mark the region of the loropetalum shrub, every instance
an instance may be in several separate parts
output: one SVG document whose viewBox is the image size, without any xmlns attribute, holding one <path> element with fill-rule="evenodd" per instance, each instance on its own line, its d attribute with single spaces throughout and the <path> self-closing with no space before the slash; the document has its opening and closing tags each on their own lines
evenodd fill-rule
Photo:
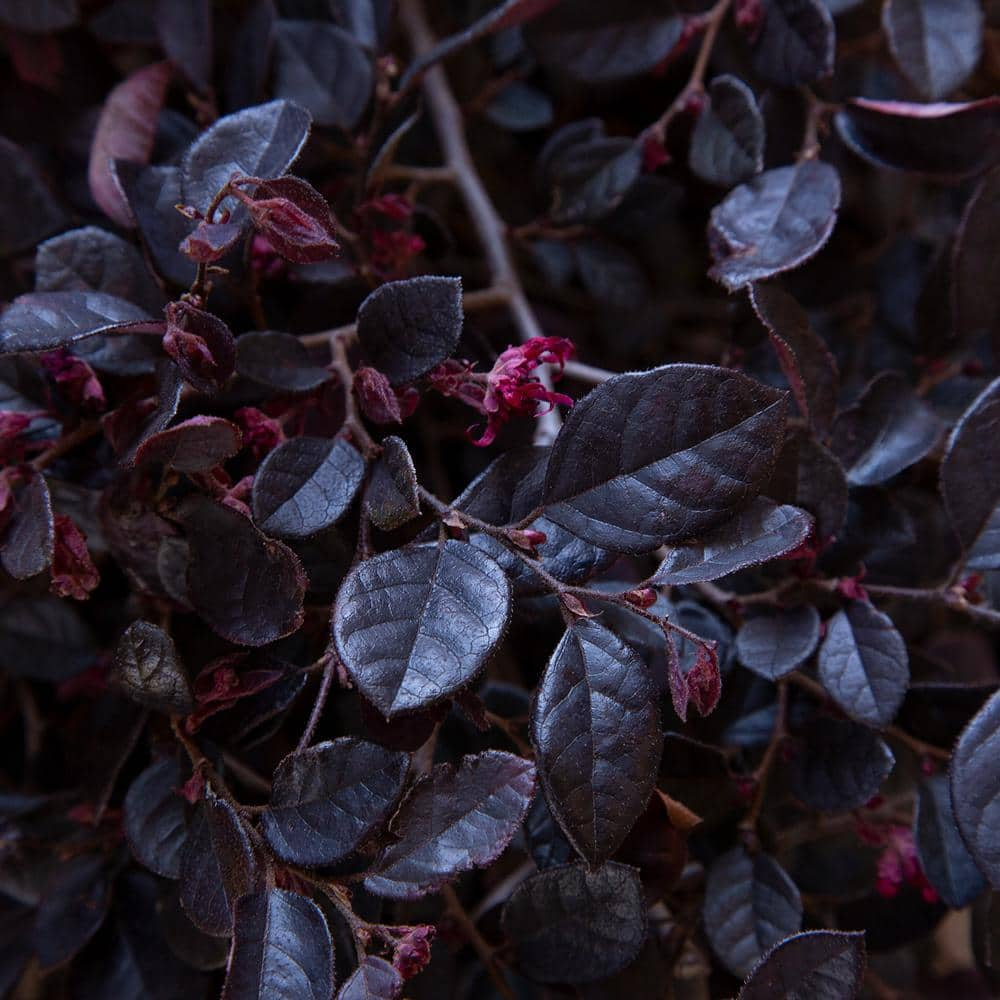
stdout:
<svg viewBox="0 0 1000 1000">
<path fill-rule="evenodd" d="M 996 87 L 1000 8 L 973 0 L 518 0 L 424 4 L 423 0 L 11 1 L 0 4 L 5 52 L 0 130 L 0 458 L 0 684 L 0 992 L 23 997 L 391 1000 L 401 997 L 870 997 L 992 994 L 991 886 L 1000 888 L 1000 710 L 994 640 L 1000 621 L 1000 102 Z M 917 963 L 950 909 L 973 917 L 949 923 L 950 958 Z"/>
</svg>

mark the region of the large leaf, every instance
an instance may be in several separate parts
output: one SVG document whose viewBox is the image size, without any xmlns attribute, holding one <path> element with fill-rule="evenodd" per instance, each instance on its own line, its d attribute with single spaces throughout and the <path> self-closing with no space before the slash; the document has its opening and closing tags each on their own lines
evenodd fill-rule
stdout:
<svg viewBox="0 0 1000 1000">
<path fill-rule="evenodd" d="M 885 727 L 891 722 L 903 700 L 909 683 L 909 671 L 906 645 L 889 618 L 866 602 L 855 600 L 827 621 L 825 638 L 819 650 L 818 663 L 819 678 L 826 690 L 843 711 L 855 721 L 879 728 Z"/>
<path fill-rule="evenodd" d="M 892 53 L 901 71 L 925 97 L 931 100 L 939 100 L 960 86 L 975 69 L 981 55 L 983 34 L 983 12 L 979 0 L 889 0 L 882 9 L 882 20 Z"/>
<path fill-rule="evenodd" d="M 775 680 L 790 672 L 811 656 L 820 638 L 820 621 L 818 612 L 811 604 L 791 609 L 779 609 L 763 613 L 749 619 L 740 630 L 736 639 L 736 651 L 741 663 L 755 673 L 770 680 Z"/>
<path fill-rule="evenodd" d="M 770 82 L 783 86 L 793 86 L 812 82 L 831 73 L 833 69 L 836 37 L 831 15 L 821 0 L 764 0 L 763 22 L 754 44 L 753 65 L 755 72 Z"/>
<path fill-rule="evenodd" d="M 233 942 L 222 996 L 223 1000 L 244 1000 L 251 997 L 261 1000 L 331 1000 L 334 985 L 333 946 L 323 913 L 315 903 L 303 896 L 276 888 L 269 888 L 243 897 L 237 905 Z"/>
<path fill-rule="evenodd" d="M 222 637 L 241 645 L 261 646 L 296 631 L 304 619 L 303 603 L 306 581 L 300 561 L 283 543 L 266 538 L 257 530 L 249 519 L 231 508 L 201 496 L 192 496 L 185 501 L 180 510 L 190 548 L 190 560 L 187 574 L 188 598 L 196 612 Z"/>
<path fill-rule="evenodd" d="M 866 958 L 863 932 L 807 931 L 790 937 L 776 945 L 751 972 L 739 995 L 738 1000 L 775 1000 L 782 998 L 793 1000 L 856 1000 L 863 986 Z"/>
<path fill-rule="evenodd" d="M 749 567 L 773 560 L 797 548 L 809 537 L 813 523 L 812 518 L 799 508 L 788 505 L 777 505 L 764 498 L 758 498 L 731 519 L 695 540 L 670 548 L 653 577 L 652 583 L 676 585 L 711 581 Z"/>
<path fill-rule="evenodd" d="M 448 764 L 436 766 L 432 774 L 416 784 L 401 804 L 393 823 L 398 839 L 384 848 L 370 869 L 364 886 L 377 895 L 400 899 L 412 899 L 438 889 L 459 873 L 491 864 L 508 845 L 523 821 L 535 792 L 535 766 L 531 762 L 502 751 L 492 750 L 463 758 L 457 770 Z"/>
<path fill-rule="evenodd" d="M 884 482 L 921 459 L 931 451 L 942 434 L 943 424 L 928 404 L 915 394 L 908 379 L 894 372 L 882 372 L 868 384 L 857 401 L 839 415 L 833 429 L 833 449 L 846 470 L 851 485 L 874 485 Z"/>
<path fill-rule="evenodd" d="M 784 870 L 769 854 L 761 853 L 751 856 L 739 846 L 718 858 L 709 870 L 705 888 L 704 915 L 705 928 L 714 952 L 734 975 L 745 976 L 763 953 L 784 938 L 800 929 L 802 918 L 802 902 L 795 884 Z"/>
<path fill-rule="evenodd" d="M 735 189 L 711 213 L 708 231 L 709 246 L 715 263 L 709 273 L 731 291 L 799 266 L 818 252 L 828 240 L 835 224 L 841 197 L 841 187 L 838 172 L 828 164 L 808 159 L 797 165 L 768 170 Z"/>
<path fill-rule="evenodd" d="M 0 229 L 0 257 L 29 250 L 41 239 L 62 228 L 67 222 L 65 213 L 40 175 L 37 167 L 21 147 L 0 135 L 0 210 L 3 214 L 4 224 Z M 28 0 L 32 7 L 38 6 L 32 0 Z"/>
<path fill-rule="evenodd" d="M 764 122 L 752 90 L 738 77 L 726 75 L 713 79 L 708 88 L 706 105 L 699 116 L 692 135 L 689 156 L 690 169 L 703 181 L 730 188 L 748 179 L 762 169 L 765 134 Z"/>
<path fill-rule="evenodd" d="M 343 583 L 335 604 L 333 631 L 339 654 L 362 694 L 387 717 L 433 704 L 470 683 L 499 641 L 506 627 L 510 603 L 510 586 L 505 574 L 493 560 L 471 545 L 450 539 L 442 545 L 432 544 L 382 554 L 357 565 Z"/>
<path fill-rule="evenodd" d="M 991 336 L 994 353 L 1000 348 L 1000 285 L 993 280 L 992 262 L 1000 255 L 1000 169 L 994 169 L 984 178 L 967 203 L 954 243 L 952 259 L 952 310 L 955 336 L 963 343 L 973 343 L 985 334 Z"/>
<path fill-rule="evenodd" d="M 342 438 L 332 440 L 313 437 L 295 437 L 283 443 L 268 454 L 255 476 L 251 499 L 255 521 L 269 534 L 285 538 L 306 538 L 328 528 L 346 514 L 365 476 L 365 461 L 355 447 Z"/>
<path fill-rule="evenodd" d="M 503 912 L 503 928 L 513 944 L 516 961 L 526 975 L 538 982 L 584 983 L 606 978 L 630 963 L 640 951 L 646 935 L 646 921 L 641 882 L 635 869 L 616 863 L 609 863 L 593 871 L 578 864 L 550 868 L 531 876 L 514 890 Z"/>
<path fill-rule="evenodd" d="M 357 319 L 358 336 L 364 357 L 395 385 L 415 380 L 452 355 L 461 335 L 463 318 L 461 280 L 456 278 L 424 276 L 385 284 L 369 295 L 360 306 Z"/>
<path fill-rule="evenodd" d="M 717 526 L 752 500 L 768 481 L 784 432 L 785 396 L 732 370 L 681 364 L 613 377 L 594 389 L 573 408 L 551 450 L 543 494 L 546 516 L 584 540 L 620 552 L 642 554 L 666 543 L 682 541 Z"/>
<path fill-rule="evenodd" d="M 876 166 L 909 171 L 947 180 L 965 177 L 988 169 L 1000 161 L 1000 97 L 993 96 L 982 100 L 964 103 L 916 104 L 855 98 L 835 116 L 835 125 L 842 139 L 855 152 Z"/>
<path fill-rule="evenodd" d="M 596 620 L 578 620 L 567 630 L 547 665 L 531 712 L 531 733 L 547 803 L 568 837 L 591 866 L 599 865 L 614 853 L 644 810 L 656 780 L 662 744 L 657 693 L 646 668 L 635 652 Z"/>
<path fill-rule="evenodd" d="M 180 790 L 183 780 L 180 766 L 175 758 L 169 757 L 154 762 L 134 779 L 125 797 L 123 808 L 123 831 L 134 855 L 147 868 L 166 878 L 176 879 L 180 877 L 182 853 L 187 834 L 186 809 Z"/>
<path fill-rule="evenodd" d="M 115 667 L 118 680 L 127 695 L 142 704 L 154 709 L 176 715 L 189 714 L 194 706 L 190 685 L 172 638 L 157 625 L 140 620 L 132 623 L 120 639 L 115 652 Z"/>
<path fill-rule="evenodd" d="M 1000 692 L 991 697 L 964 729 L 955 748 L 950 766 L 951 798 L 955 820 L 965 843 L 980 869 L 994 888 L 1000 887 Z"/>
<path fill-rule="evenodd" d="M 283 759 L 274 774 L 269 806 L 261 818 L 262 832 L 274 851 L 286 861 L 301 865 L 326 865 L 343 858 L 382 825 L 401 793 L 409 759 L 406 754 L 393 752 L 355 737 L 344 737 L 293 752 Z"/>
</svg>

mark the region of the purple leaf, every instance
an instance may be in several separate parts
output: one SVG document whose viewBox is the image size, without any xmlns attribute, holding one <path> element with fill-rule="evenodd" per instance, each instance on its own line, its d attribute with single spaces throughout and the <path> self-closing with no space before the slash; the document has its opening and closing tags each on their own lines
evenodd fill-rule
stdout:
<svg viewBox="0 0 1000 1000">
<path fill-rule="evenodd" d="M 239 222 L 214 223 L 202 221 L 179 243 L 179 251 L 195 263 L 206 264 L 219 261 L 232 249 L 244 231 L 244 226 Z"/>
<path fill-rule="evenodd" d="M 638 955 L 646 936 L 646 918 L 641 883 L 636 869 L 612 862 L 591 871 L 579 864 L 550 868 L 531 876 L 515 889 L 503 911 L 502 920 L 504 930 L 513 944 L 516 962 L 526 976 L 541 983 L 587 983 L 606 978 L 626 966 Z"/>
<path fill-rule="evenodd" d="M 961 343 L 972 343 L 985 334 L 991 336 L 994 353 L 1000 351 L 1000 285 L 993 280 L 992 262 L 1000 255 L 1000 169 L 995 169 L 985 176 L 967 203 L 954 243 L 951 262 L 951 286 L 954 335 Z"/>
<path fill-rule="evenodd" d="M 787 435 L 769 491 L 774 499 L 797 504 L 816 518 L 815 532 L 817 540 L 822 542 L 841 533 L 848 507 L 848 486 L 845 472 L 838 459 L 808 431 L 800 428 Z"/>
<path fill-rule="evenodd" d="M 568 417 L 551 451 L 543 494 L 546 517 L 589 543 L 625 553 L 642 554 L 664 544 L 691 538 L 717 526 L 752 500 L 768 482 L 784 433 L 785 396 L 736 372 L 704 366 L 679 364 L 610 378 L 578 402 Z"/>
<path fill-rule="evenodd" d="M 693 659 L 685 665 L 677 650 L 675 637 L 669 634 L 666 639 L 667 645 L 667 680 L 674 711 L 682 722 L 687 722 L 688 706 L 692 703 L 700 716 L 707 716 L 717 707 L 721 694 L 721 673 L 716 642 L 711 640 L 684 640 L 688 647 L 693 649 Z"/>
<path fill-rule="evenodd" d="M 341 437 L 333 440 L 309 437 L 295 437 L 279 445 L 262 462 L 253 483 L 252 506 L 255 521 L 268 534 L 284 538 L 307 538 L 331 526 L 346 514 L 365 476 L 366 463 L 356 448 Z"/>
<path fill-rule="evenodd" d="M 810 83 L 833 73 L 833 60 L 837 38 L 829 12 L 820 0 L 764 0 L 764 19 L 753 47 L 753 69 L 764 79 L 783 87 L 792 87 L 802 83 Z"/>
<path fill-rule="evenodd" d="M 4 223 L 0 230 L 0 255 L 5 257 L 31 249 L 39 240 L 64 227 L 67 221 L 65 213 L 40 175 L 37 167 L 22 148 L 0 135 L 0 210 Z M 0 4 L 0 20 L 4 14 Z"/>
<path fill-rule="evenodd" d="M 417 476 L 413 460 L 405 443 L 397 436 L 390 436 L 382 441 L 383 452 L 374 464 L 368 487 L 364 496 L 364 513 L 377 528 L 386 531 L 395 529 L 419 516 L 420 511 Z"/>
<path fill-rule="evenodd" d="M 283 759 L 274 773 L 270 803 L 261 818 L 262 832 L 275 853 L 284 860 L 294 864 L 311 866 L 331 864 L 346 856 L 386 821 L 401 793 L 409 762 L 408 754 L 392 752 L 356 737 L 345 737 L 294 752 Z"/>
<path fill-rule="evenodd" d="M 180 879 L 181 858 L 187 834 L 186 805 L 179 791 L 183 781 L 181 768 L 174 757 L 160 759 L 151 764 L 134 779 L 126 794 L 123 807 L 123 827 L 125 836 L 134 855 L 142 864 L 157 874 L 170 879 Z"/>
<path fill-rule="evenodd" d="M 762 170 L 765 135 L 764 121 L 752 90 L 740 78 L 724 75 L 713 79 L 708 87 L 706 104 L 698 118 L 691 139 L 689 162 L 692 172 L 705 182 L 725 187 L 731 187 L 745 181 Z"/>
<path fill-rule="evenodd" d="M 119 683 L 129 697 L 143 705 L 173 715 L 185 715 L 193 711 L 194 705 L 188 678 L 171 637 L 156 625 L 140 620 L 132 623 L 120 639 L 115 652 L 115 669 Z"/>
<path fill-rule="evenodd" d="M 51 498 L 46 479 L 41 473 L 32 472 L 27 482 L 12 491 L 12 498 L 6 512 L 7 522 L 0 538 L 0 564 L 5 572 L 17 580 L 27 580 L 46 570 L 52 562 L 54 545 L 54 525 Z"/>
<path fill-rule="evenodd" d="M 192 305 L 183 298 L 168 305 L 166 311 L 167 325 L 163 340 L 163 348 L 175 362 L 188 383 L 200 392 L 212 394 L 219 390 L 232 374 L 235 368 L 236 348 L 233 336 L 227 325 L 215 315 Z"/>
<path fill-rule="evenodd" d="M 531 736 L 537 754 L 539 773 L 549 808 L 574 846 L 592 867 L 602 864 L 615 852 L 645 808 L 656 780 L 662 742 L 656 691 L 646 667 L 633 650 L 596 620 L 577 620 L 566 632 L 549 660 L 538 689 L 531 715 Z"/>
<path fill-rule="evenodd" d="M 799 266 L 817 253 L 825 244 L 833 231 L 841 198 L 841 187 L 838 172 L 829 164 L 807 159 L 800 164 L 769 170 L 736 188 L 711 213 L 708 231 L 709 246 L 715 263 L 709 274 L 732 291 Z"/>
<path fill-rule="evenodd" d="M 134 461 L 137 466 L 155 462 L 185 473 L 206 472 L 237 454 L 243 445 L 242 431 L 232 423 L 220 417 L 196 416 L 146 438 L 136 451 Z"/>
<path fill-rule="evenodd" d="M 392 965 L 383 959 L 373 956 L 364 956 L 356 969 L 344 983 L 337 995 L 337 1000 L 399 1000 L 402 993 L 404 983 L 400 975 Z"/>
<path fill-rule="evenodd" d="M 490 864 L 503 852 L 519 828 L 535 794 L 535 767 L 531 762 L 502 751 L 492 750 L 463 758 L 457 770 L 448 764 L 441 765 L 414 786 L 397 811 L 393 825 L 399 838 L 382 850 L 365 879 L 365 887 L 376 895 L 399 899 L 412 899 L 437 890 L 459 873 Z"/>
<path fill-rule="evenodd" d="M 330 379 L 330 373 L 324 368 L 312 363 L 307 350 L 298 338 L 285 333 L 252 331 L 240 336 L 237 341 L 236 370 L 239 375 L 272 390 L 298 393 L 311 391 Z"/>
<path fill-rule="evenodd" d="M 909 671 L 906 645 L 889 618 L 866 602 L 855 600 L 827 622 L 825 637 L 819 651 L 818 662 L 819 678 L 826 690 L 842 710 L 854 721 L 882 729 L 891 722 L 902 702 L 909 683 Z"/>
<path fill-rule="evenodd" d="M 820 618 L 815 608 L 809 604 L 792 609 L 779 609 L 752 617 L 739 630 L 736 640 L 736 651 L 741 663 L 755 673 L 770 680 L 776 680 L 795 669 L 812 655 L 820 639 Z"/>
<path fill-rule="evenodd" d="M 147 65 L 129 76 L 112 90 L 105 101 L 91 145 L 88 178 L 92 196 L 104 213 L 120 226 L 131 229 L 135 223 L 127 201 L 116 181 L 112 169 L 113 161 L 121 160 L 139 164 L 148 164 L 153 148 L 157 117 L 163 105 L 173 70 L 169 61 Z"/>
<path fill-rule="evenodd" d="M 864 932 L 808 931 L 787 938 L 776 945 L 751 971 L 739 994 L 738 1000 L 773 1000 L 777 997 L 801 996 L 816 1000 L 855 1000 L 860 994 L 864 980 L 865 956 Z"/>
<path fill-rule="evenodd" d="M 488 658 L 506 629 L 510 607 L 510 585 L 499 565 L 470 544 L 449 540 L 442 545 L 432 544 L 383 553 L 356 566 L 343 583 L 334 607 L 333 630 L 338 652 L 361 693 L 387 718 L 431 705 L 470 683 Z"/>
</svg>

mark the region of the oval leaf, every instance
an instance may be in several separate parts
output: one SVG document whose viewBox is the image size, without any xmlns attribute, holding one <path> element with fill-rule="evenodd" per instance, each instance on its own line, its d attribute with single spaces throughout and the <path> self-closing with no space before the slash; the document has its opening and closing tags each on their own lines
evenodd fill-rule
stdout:
<svg viewBox="0 0 1000 1000">
<path fill-rule="evenodd" d="M 308 351 L 298 338 L 289 334 L 270 331 L 251 331 L 239 337 L 237 341 L 236 370 L 238 374 L 270 389 L 286 392 L 306 392 L 316 388 L 329 380 L 330 374 L 326 369 L 312 363 Z"/>
<path fill-rule="evenodd" d="M 770 680 L 776 680 L 790 672 L 811 656 L 819 641 L 821 624 L 819 614 L 813 606 L 805 605 L 794 609 L 778 610 L 752 618 L 743 625 L 736 637 L 736 651 L 741 663 L 755 673 Z"/>
<path fill-rule="evenodd" d="M 187 833 L 185 801 L 178 792 L 183 781 L 179 764 L 174 758 L 165 758 L 151 764 L 133 781 L 125 797 L 123 809 L 123 829 L 133 854 L 144 865 L 155 873 L 167 878 L 179 879 L 181 870 L 181 857 Z"/>
<path fill-rule="evenodd" d="M 382 442 L 383 452 L 374 465 L 371 477 L 364 499 L 364 513 L 377 528 L 387 531 L 393 530 L 419 516 L 420 512 L 417 476 L 413 460 L 405 443 L 397 436 L 389 436 Z"/>
<path fill-rule="evenodd" d="M 237 454 L 244 444 L 241 430 L 230 422 L 220 417 L 206 416 L 197 416 L 147 438 L 135 452 L 134 464 L 139 466 L 149 462 L 156 462 L 185 473 L 207 472 Z"/>
<path fill-rule="evenodd" d="M 189 714 L 194 707 L 190 685 L 172 638 L 156 625 L 141 620 L 131 623 L 116 646 L 115 665 L 118 680 L 127 695 L 137 702 L 153 709 L 175 715 Z"/>
<path fill-rule="evenodd" d="M 832 19 L 822 0 L 765 0 L 763 22 L 754 44 L 752 60 L 754 69 L 759 75 L 770 82 L 783 86 L 791 86 L 810 83 L 833 72 L 836 36 Z"/>
<path fill-rule="evenodd" d="M 53 560 L 55 526 L 50 493 L 45 477 L 40 473 L 34 472 L 26 484 L 13 490 L 5 512 L 7 523 L 0 538 L 0 566 L 14 579 L 27 580 L 48 568 Z"/>
<path fill-rule="evenodd" d="M 781 942 L 753 969 L 740 992 L 738 1000 L 773 1000 L 802 997 L 811 1000 L 855 1000 L 860 994 L 864 979 L 866 956 L 863 932 L 809 931 L 792 936 Z"/>
<path fill-rule="evenodd" d="M 337 1000 L 398 1000 L 402 993 L 404 983 L 399 973 L 389 962 L 374 956 L 365 956 L 360 962 L 357 968 L 344 983 L 337 996 Z"/>
<path fill-rule="evenodd" d="M 692 136 L 689 154 L 689 164 L 693 173 L 706 182 L 732 188 L 762 170 L 765 135 L 764 122 L 752 90 L 738 77 L 724 75 L 712 80 L 708 88 L 708 100 L 696 123 Z"/>
</svg>

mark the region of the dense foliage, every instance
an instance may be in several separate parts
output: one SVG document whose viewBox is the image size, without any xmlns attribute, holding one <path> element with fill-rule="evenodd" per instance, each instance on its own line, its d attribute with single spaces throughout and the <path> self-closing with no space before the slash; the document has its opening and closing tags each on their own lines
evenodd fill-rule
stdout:
<svg viewBox="0 0 1000 1000">
<path fill-rule="evenodd" d="M 995 893 L 1000 887 L 1000 377 L 1000 4 L 968 0 L 4 0 L 0 164 L 0 822 L 0 995 L 83 998 L 388 1000 L 430 998 L 811 998 L 994 995 Z"/>
</svg>

